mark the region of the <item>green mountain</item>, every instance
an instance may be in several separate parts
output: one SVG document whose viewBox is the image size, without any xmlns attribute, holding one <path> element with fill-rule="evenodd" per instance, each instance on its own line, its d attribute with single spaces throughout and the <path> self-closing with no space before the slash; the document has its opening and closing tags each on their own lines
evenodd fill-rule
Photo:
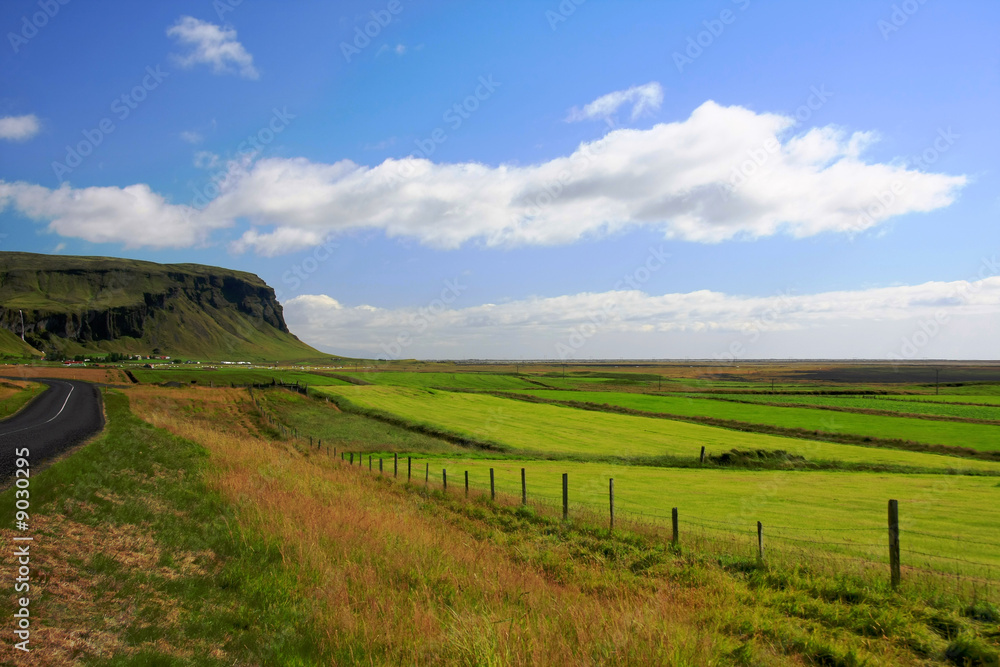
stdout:
<svg viewBox="0 0 1000 667">
<path fill-rule="evenodd" d="M 0 252 L 0 354 L 23 355 L 36 351 L 69 355 L 112 352 L 219 360 L 291 360 L 326 356 L 297 339 L 288 329 L 273 290 L 254 274 L 193 264 L 164 265 L 148 262 L 113 258 L 56 256 L 16 252 Z"/>
</svg>

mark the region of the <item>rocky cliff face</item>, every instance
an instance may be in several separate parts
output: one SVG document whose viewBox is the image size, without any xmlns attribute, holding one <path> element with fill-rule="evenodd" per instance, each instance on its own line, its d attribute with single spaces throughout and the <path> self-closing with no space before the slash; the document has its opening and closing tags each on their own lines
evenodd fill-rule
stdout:
<svg viewBox="0 0 1000 667">
<path fill-rule="evenodd" d="M 109 343 L 128 341 L 125 351 L 140 351 L 143 344 L 178 353 L 194 354 L 203 350 L 209 342 L 231 337 L 223 346 L 232 350 L 256 343 L 262 337 L 277 337 L 283 342 L 295 341 L 304 351 L 315 352 L 291 336 L 272 288 L 252 274 L 195 265 L 165 265 L 104 258 L 74 258 L 0 252 L 0 326 L 20 336 L 23 330 L 26 342 L 48 353 L 79 347 L 111 350 Z"/>
</svg>

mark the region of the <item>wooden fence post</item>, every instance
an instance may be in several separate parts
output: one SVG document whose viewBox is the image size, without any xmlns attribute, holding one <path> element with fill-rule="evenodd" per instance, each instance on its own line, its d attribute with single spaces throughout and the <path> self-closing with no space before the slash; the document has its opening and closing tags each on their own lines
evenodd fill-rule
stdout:
<svg viewBox="0 0 1000 667">
<path fill-rule="evenodd" d="M 609 532 L 614 530 L 615 513 L 614 494 L 614 479 L 610 477 L 609 484 L 609 493 L 610 513 L 610 517 Z"/>
<path fill-rule="evenodd" d="M 705 457 L 705 446 L 701 446 L 700 459 L 700 464 L 704 465 Z"/>
<path fill-rule="evenodd" d="M 379 459 L 379 470 L 380 476 L 383 472 L 383 460 L 381 456 Z"/>
<path fill-rule="evenodd" d="M 763 531 L 762 524 L 759 520 L 757 523 L 757 531 L 758 553 L 758 561 L 762 563 L 764 558 L 763 541 Z"/>
<path fill-rule="evenodd" d="M 349 460 L 349 464 L 352 466 L 353 466 L 354 460 L 354 454 L 352 451 L 350 454 Z"/>
<path fill-rule="evenodd" d="M 425 472 L 425 487 L 428 485 L 429 481 L 429 463 L 430 462 L 426 463 Z"/>
<path fill-rule="evenodd" d="M 568 473 L 562 473 L 562 491 L 563 513 L 563 519 L 564 521 L 568 519 Z"/>
<path fill-rule="evenodd" d="M 522 505 L 526 505 L 526 486 L 525 469 L 521 467 L 521 475 L 522 497 Z"/>
<path fill-rule="evenodd" d="M 494 473 L 494 469 L 490 467 L 490 484 L 491 500 L 495 500 L 495 488 Z"/>
<path fill-rule="evenodd" d="M 370 472 L 373 468 L 372 467 L 372 455 L 369 455 L 369 466 Z"/>
<path fill-rule="evenodd" d="M 443 491 L 447 492 L 447 478 L 446 469 L 442 469 L 443 481 Z"/>
<path fill-rule="evenodd" d="M 412 458 L 409 455 L 407 458 L 407 482 L 409 483 L 411 479 Z"/>
<path fill-rule="evenodd" d="M 679 535 L 678 508 L 674 507 L 672 510 L 672 545 L 676 547 L 679 543 Z"/>
<path fill-rule="evenodd" d="M 464 473 L 465 479 L 465 494 L 467 498 L 469 491 L 469 475 L 467 469 Z"/>
<path fill-rule="evenodd" d="M 888 505 L 889 552 L 891 576 L 891 585 L 894 590 L 898 588 L 901 579 L 900 562 L 899 526 L 898 509 L 898 500 L 889 500 Z"/>
</svg>

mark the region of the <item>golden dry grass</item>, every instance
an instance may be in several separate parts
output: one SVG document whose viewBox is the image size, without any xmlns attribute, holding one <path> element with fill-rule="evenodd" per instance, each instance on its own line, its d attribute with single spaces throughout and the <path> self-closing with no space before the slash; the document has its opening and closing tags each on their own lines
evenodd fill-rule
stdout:
<svg viewBox="0 0 1000 667">
<path fill-rule="evenodd" d="M 366 664 L 576 664 L 711 664 L 715 633 L 694 626 L 708 602 L 701 594 L 661 579 L 648 579 L 642 584 L 607 585 L 600 564 L 577 563 L 571 567 L 540 567 L 537 556 L 541 549 L 547 562 L 570 560 L 563 544 L 520 544 L 482 525 L 448 516 L 416 495 L 357 473 L 323 455 L 312 454 L 257 437 L 244 412 L 246 394 L 237 390 L 134 388 L 128 391 L 134 413 L 150 423 L 209 448 L 212 463 L 209 484 L 238 506 L 247 528 L 278 537 L 286 564 L 297 569 L 303 591 L 316 601 L 316 620 L 333 653 L 346 662 Z"/>
</svg>

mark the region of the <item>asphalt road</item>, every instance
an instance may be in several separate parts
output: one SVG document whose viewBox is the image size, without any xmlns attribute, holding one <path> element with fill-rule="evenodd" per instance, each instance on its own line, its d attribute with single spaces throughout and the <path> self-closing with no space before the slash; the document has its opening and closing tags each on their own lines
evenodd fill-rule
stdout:
<svg viewBox="0 0 1000 667">
<path fill-rule="evenodd" d="M 105 426 L 98 387 L 92 384 L 78 381 L 50 379 L 37 379 L 49 387 L 15 415 L 0 423 L 0 486 L 9 482 L 15 471 L 15 449 L 28 447 L 31 468 L 35 468 L 42 463 L 83 442 L 101 430 Z"/>
</svg>

